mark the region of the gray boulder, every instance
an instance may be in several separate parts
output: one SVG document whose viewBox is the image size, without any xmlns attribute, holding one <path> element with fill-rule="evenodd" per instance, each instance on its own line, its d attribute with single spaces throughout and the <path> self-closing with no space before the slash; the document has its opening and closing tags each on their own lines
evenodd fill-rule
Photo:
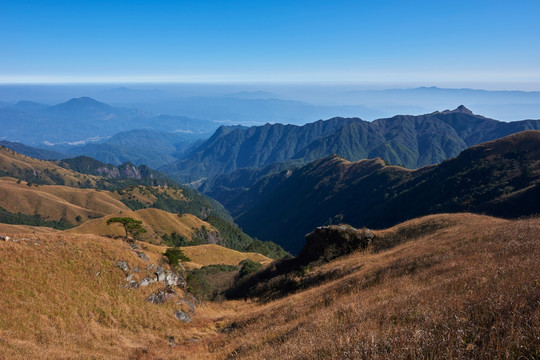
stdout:
<svg viewBox="0 0 540 360">
<path fill-rule="evenodd" d="M 135 251 L 135 252 L 139 258 L 140 258 L 145 261 L 149 262 L 151 260 L 148 257 L 144 252 L 140 251 Z"/>
<path fill-rule="evenodd" d="M 138 285 L 139 287 L 143 287 L 147 286 L 156 281 L 155 279 L 150 278 L 146 277 L 140 281 Z"/>
<path fill-rule="evenodd" d="M 186 286 L 186 282 L 183 276 L 180 274 L 173 272 L 167 272 L 163 281 L 169 286 L 177 286 L 183 288 L 187 287 Z"/>
<path fill-rule="evenodd" d="M 146 300 L 154 304 L 162 304 L 168 300 L 177 296 L 177 293 L 169 287 L 166 287 L 168 288 L 158 290 L 156 293 L 152 293 Z"/>
<path fill-rule="evenodd" d="M 180 321 L 185 322 L 191 322 L 191 318 L 188 313 L 181 311 L 177 310 L 175 310 L 174 315 L 175 313 L 175 317 Z"/>
<path fill-rule="evenodd" d="M 126 273 L 129 271 L 129 267 L 127 262 L 125 261 L 118 261 L 116 265 L 118 267 L 123 271 Z"/>
</svg>

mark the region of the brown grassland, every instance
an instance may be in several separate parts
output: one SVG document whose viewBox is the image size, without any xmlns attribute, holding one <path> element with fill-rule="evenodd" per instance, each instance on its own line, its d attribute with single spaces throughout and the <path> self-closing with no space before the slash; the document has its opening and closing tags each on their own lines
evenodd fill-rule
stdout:
<svg viewBox="0 0 540 360">
<path fill-rule="evenodd" d="M 27 177 L 32 178 L 43 184 L 56 184 L 60 178 L 66 186 L 76 186 L 80 183 L 85 183 L 90 187 L 94 187 L 99 178 L 95 176 L 76 173 L 58 166 L 51 162 L 32 158 L 18 153 L 5 147 L 0 147 L 0 173 L 8 174 L 13 177 L 18 178 L 23 178 Z"/>
<path fill-rule="evenodd" d="M 4 177 L 0 179 L 0 206 L 10 212 L 15 213 L 21 213 L 29 215 L 39 215 L 43 218 L 49 220 L 59 220 L 63 218 L 73 224 L 77 223 L 76 219 L 79 215 L 82 221 L 92 218 L 101 217 L 108 214 L 129 210 L 127 206 L 113 197 L 111 192 L 105 191 L 99 191 L 92 189 L 82 189 L 65 186 L 55 185 L 26 186 L 26 182 L 17 183 L 16 179 Z"/>
<path fill-rule="evenodd" d="M 144 300 L 155 287 L 132 290 L 121 287 L 125 275 L 113 265 L 120 259 L 128 260 L 131 265 L 145 266 L 123 241 L 91 235 L 80 235 L 58 232 L 48 234 L 14 235 L 20 242 L 0 242 L 0 358 L 93 359 L 400 359 L 491 359 L 495 358 L 538 359 L 540 355 L 540 218 L 533 218 L 511 221 L 470 214 L 442 214 L 412 220 L 387 230 L 375 232 L 377 244 L 386 240 L 396 246 L 384 250 L 384 246 L 355 253 L 322 265 L 307 269 L 293 281 L 302 282 L 314 277 L 326 279 L 315 286 L 280 299 L 263 303 L 256 300 L 240 301 L 207 302 L 198 307 L 190 324 L 180 323 L 173 318 L 174 302 L 161 305 L 150 304 Z M 168 345 L 173 336 L 176 346 Z M 154 247 L 148 245 L 147 252 L 152 252 Z"/>
<path fill-rule="evenodd" d="M 175 232 L 186 237 L 189 240 L 191 240 L 195 229 L 201 229 L 203 226 L 210 231 L 214 228 L 208 223 L 191 214 L 184 214 L 180 215 L 171 213 L 158 209 L 148 208 L 150 209 L 142 209 L 135 211 L 126 210 L 119 212 L 100 218 L 90 220 L 75 228 L 68 230 L 68 232 L 86 234 L 93 234 L 112 237 L 125 236 L 124 228 L 119 224 L 113 224 L 107 225 L 107 220 L 112 217 L 130 217 L 143 222 L 143 226 L 148 232 L 140 235 L 140 238 L 149 241 L 160 243 L 162 235 Z"/>
<path fill-rule="evenodd" d="M 241 252 L 213 244 L 207 244 L 205 245 L 191 246 L 182 248 L 183 252 L 192 260 L 184 265 L 188 268 L 200 267 L 214 264 L 235 265 L 239 264 L 242 260 L 249 259 L 267 266 L 273 260 L 259 253 L 249 253 Z"/>
<path fill-rule="evenodd" d="M 157 201 L 157 197 L 144 186 L 130 186 L 120 191 L 113 192 L 111 195 L 120 200 L 135 200 L 147 206 L 150 206 Z M 153 190 L 158 194 L 164 195 L 173 199 L 178 200 L 187 200 L 183 193 L 181 189 L 179 189 L 168 187 L 154 187 Z"/>
</svg>

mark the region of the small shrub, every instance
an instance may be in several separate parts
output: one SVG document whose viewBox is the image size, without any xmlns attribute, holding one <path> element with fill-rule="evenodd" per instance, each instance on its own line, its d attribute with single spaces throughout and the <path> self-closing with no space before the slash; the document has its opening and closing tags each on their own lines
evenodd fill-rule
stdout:
<svg viewBox="0 0 540 360">
<path fill-rule="evenodd" d="M 171 266 L 177 266 L 180 260 L 183 261 L 190 261 L 191 259 L 183 253 L 183 251 L 179 248 L 168 248 L 164 254 L 167 259 L 168 259 Z"/>
<path fill-rule="evenodd" d="M 241 278 L 257 271 L 262 269 L 263 265 L 257 262 L 248 259 L 241 261 L 240 264 L 241 268 L 239 274 L 239 278 Z"/>
</svg>

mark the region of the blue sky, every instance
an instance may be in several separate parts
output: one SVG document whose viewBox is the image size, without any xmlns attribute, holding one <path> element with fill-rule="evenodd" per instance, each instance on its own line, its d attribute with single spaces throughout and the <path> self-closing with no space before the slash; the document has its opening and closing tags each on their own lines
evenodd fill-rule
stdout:
<svg viewBox="0 0 540 360">
<path fill-rule="evenodd" d="M 91 81 L 132 82 L 310 82 L 333 83 L 415 83 L 437 85 L 446 83 L 465 84 L 507 83 L 540 88 L 540 0 L 490 1 L 383 1 L 253 1 L 166 1 L 111 1 L 0 0 L 0 83 L 19 82 Z"/>
</svg>

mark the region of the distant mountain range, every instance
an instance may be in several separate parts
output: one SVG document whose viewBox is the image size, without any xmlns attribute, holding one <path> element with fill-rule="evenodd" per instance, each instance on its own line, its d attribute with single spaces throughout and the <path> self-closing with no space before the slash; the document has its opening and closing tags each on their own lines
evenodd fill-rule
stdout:
<svg viewBox="0 0 540 360">
<path fill-rule="evenodd" d="M 344 222 L 360 227 L 384 228 L 415 217 L 436 213 L 469 211 L 503 217 L 517 217 L 540 213 L 540 155 L 540 131 L 526 131 L 472 147 L 464 151 L 457 157 L 437 165 L 428 166 L 415 170 L 386 165 L 382 158 L 350 162 L 336 155 L 321 159 L 295 170 L 288 170 L 265 177 L 249 188 L 229 194 L 230 198 L 220 199 L 232 213 L 238 223 L 246 232 L 263 240 L 274 240 L 291 252 L 297 253 L 302 246 L 305 234 L 319 225 Z"/>
<path fill-rule="evenodd" d="M 0 121 L 3 127 L 2 137 L 7 140 L 21 142 L 29 145 L 48 144 L 66 144 L 77 145 L 109 137 L 119 132 L 137 129 L 151 129 L 170 132 L 197 133 L 211 132 L 219 126 L 209 121 L 200 120 L 179 116 L 154 115 L 140 110 L 114 107 L 87 97 L 72 99 L 64 103 L 50 106 L 27 101 L 21 101 L 14 105 L 0 108 Z"/>
<path fill-rule="evenodd" d="M 211 85 L 197 84 L 133 84 L 128 87 L 120 84 L 81 84 L 73 85 L 0 85 L 0 108 L 23 100 L 28 100 L 50 104 L 58 103 L 74 97 L 89 96 L 100 101 L 119 107 L 137 108 L 154 113 L 186 116 L 230 124 L 260 125 L 266 122 L 293 123 L 298 125 L 335 116 L 348 117 L 359 117 L 365 120 L 372 120 L 397 114 L 421 114 L 436 109 L 452 108 L 459 104 L 464 104 L 476 112 L 492 118 L 508 121 L 540 118 L 540 91 L 508 91 L 456 88 L 425 87 L 375 90 L 356 85 L 276 84 Z"/>
<path fill-rule="evenodd" d="M 302 164 L 333 154 L 338 154 L 352 161 L 369 158 L 380 157 L 389 163 L 411 168 L 437 163 L 457 155 L 463 150 L 476 144 L 528 129 L 540 129 L 540 120 L 528 120 L 506 123 L 474 114 L 464 106 L 460 106 L 454 110 L 437 112 L 419 116 L 401 115 L 369 122 L 356 118 L 334 118 L 324 121 L 319 121 L 302 126 L 275 124 L 247 128 L 221 126 L 210 139 L 190 151 L 180 160 L 159 169 L 182 181 L 190 181 L 229 173 L 242 168 L 255 168 L 281 162 L 292 161 Z"/>
<path fill-rule="evenodd" d="M 185 116 L 213 121 L 218 123 L 227 124 L 260 125 L 265 123 L 302 124 L 333 116 L 361 116 L 368 119 L 373 119 L 386 116 L 387 112 L 374 109 L 361 105 L 317 105 L 301 101 L 271 97 L 270 93 L 258 92 L 250 93 L 242 92 L 223 96 L 207 96 L 185 97 L 165 102 L 152 103 L 136 102 L 125 104 L 129 106 L 153 113 L 162 113 Z"/>
</svg>

